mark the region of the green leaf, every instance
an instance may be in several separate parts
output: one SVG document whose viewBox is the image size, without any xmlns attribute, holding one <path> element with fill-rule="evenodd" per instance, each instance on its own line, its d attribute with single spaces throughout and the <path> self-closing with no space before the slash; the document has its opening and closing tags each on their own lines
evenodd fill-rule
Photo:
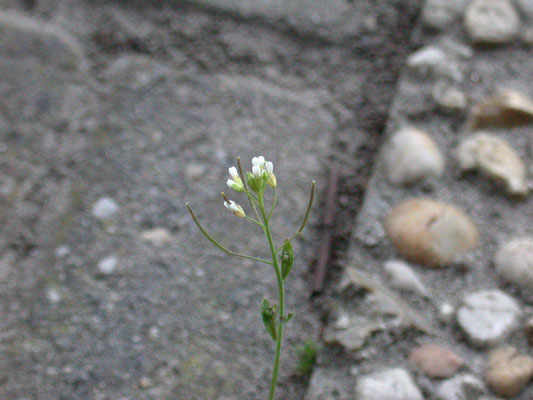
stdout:
<svg viewBox="0 0 533 400">
<path fill-rule="evenodd" d="M 290 241 L 286 240 L 285 241 L 280 254 L 281 269 L 282 279 L 285 280 L 288 276 L 292 268 L 294 256 L 292 246 Z"/>
<path fill-rule="evenodd" d="M 271 306 L 267 299 L 263 298 L 261 305 L 261 313 L 263 322 L 266 330 L 272 338 L 273 342 L 277 340 L 276 318 L 277 312 L 277 306 L 275 305 Z"/>
</svg>

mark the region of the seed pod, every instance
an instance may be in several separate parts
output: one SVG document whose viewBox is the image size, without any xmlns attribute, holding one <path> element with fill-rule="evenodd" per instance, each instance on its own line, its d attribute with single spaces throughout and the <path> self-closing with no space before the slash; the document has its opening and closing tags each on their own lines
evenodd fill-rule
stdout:
<svg viewBox="0 0 533 400">
<path fill-rule="evenodd" d="M 261 313 L 263 322 L 266 330 L 275 342 L 277 339 L 276 319 L 277 309 L 277 305 L 271 306 L 266 298 L 263 298 L 261 305 Z"/>
<path fill-rule="evenodd" d="M 285 280 L 289 274 L 292 268 L 294 255 L 293 256 L 293 251 L 292 246 L 290 241 L 286 240 L 285 241 L 280 255 L 281 267 L 282 279 Z"/>
</svg>

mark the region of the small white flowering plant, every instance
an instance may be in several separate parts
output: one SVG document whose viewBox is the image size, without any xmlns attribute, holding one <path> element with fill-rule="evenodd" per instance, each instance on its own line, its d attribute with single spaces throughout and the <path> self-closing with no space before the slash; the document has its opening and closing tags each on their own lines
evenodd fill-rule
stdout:
<svg viewBox="0 0 533 400">
<path fill-rule="evenodd" d="M 252 169 L 244 175 L 239 156 L 237 160 L 238 169 L 234 167 L 229 168 L 229 174 L 232 178 L 227 180 L 227 187 L 246 196 L 256 218 L 247 216 L 242 206 L 230 199 L 223 192 L 224 206 L 237 217 L 245 219 L 259 226 L 264 233 L 268 244 L 272 260 L 267 260 L 230 251 L 208 233 L 201 224 L 188 203 L 186 205 L 194 221 L 204 236 L 219 249 L 231 256 L 244 258 L 271 265 L 275 273 L 278 287 L 278 303 L 271 304 L 265 297 L 260 304 L 261 316 L 265 329 L 275 343 L 275 355 L 269 395 L 269 400 L 274 400 L 282 345 L 283 327 L 295 315 L 291 313 L 285 314 L 285 298 L 284 283 L 291 271 L 294 259 L 293 251 L 291 242 L 300 235 L 306 225 L 313 202 L 315 189 L 315 181 L 312 181 L 310 196 L 303 220 L 297 232 L 292 236 L 284 241 L 281 246 L 276 247 L 270 223 L 277 202 L 277 181 L 273 169 L 273 164 L 262 156 L 252 158 Z M 265 192 L 269 187 L 272 191 L 272 200 L 269 208 L 265 203 Z"/>
</svg>

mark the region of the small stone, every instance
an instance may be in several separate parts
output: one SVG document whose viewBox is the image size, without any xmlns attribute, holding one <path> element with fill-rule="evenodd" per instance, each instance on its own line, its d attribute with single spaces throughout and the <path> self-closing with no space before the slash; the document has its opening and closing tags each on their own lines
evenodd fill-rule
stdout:
<svg viewBox="0 0 533 400">
<path fill-rule="evenodd" d="M 468 104 L 468 100 L 466 94 L 462 91 L 454 87 L 450 87 L 447 83 L 438 83 L 433 87 L 432 94 L 433 100 L 441 107 L 446 110 L 465 110 Z"/>
<path fill-rule="evenodd" d="M 497 344 L 507 337 L 518 325 L 522 313 L 519 304 L 512 298 L 500 290 L 495 289 L 491 290 L 482 290 L 471 294 L 466 297 L 457 312 L 457 321 L 469 340 L 472 344 L 479 347 Z"/>
<path fill-rule="evenodd" d="M 418 276 L 406 262 L 399 260 L 390 260 L 384 263 L 384 269 L 388 274 L 390 281 L 390 286 L 397 289 L 416 293 L 422 296 L 426 296 L 428 293 L 425 285 L 420 280 Z"/>
<path fill-rule="evenodd" d="M 152 339 L 157 339 L 159 336 L 159 329 L 157 326 L 153 326 L 149 328 L 148 336 Z"/>
<path fill-rule="evenodd" d="M 97 266 L 100 273 L 104 275 L 109 275 L 113 273 L 116 267 L 118 260 L 117 256 L 112 255 L 104 258 L 99 261 Z"/>
<path fill-rule="evenodd" d="M 433 177 L 437 178 L 442 175 L 444 168 L 444 160 L 439 150 L 434 142 L 426 132 L 413 128 L 405 128 L 394 134 L 385 149 L 384 160 L 389 181 L 395 184 L 407 184 Z"/>
<path fill-rule="evenodd" d="M 62 258 L 69 254 L 70 252 L 70 248 L 67 246 L 66 246 L 62 245 L 64 246 L 59 246 L 55 249 L 55 253 L 56 257 L 61 258 Z"/>
<path fill-rule="evenodd" d="M 514 39 L 520 28 L 520 17 L 509 0 L 474 0 L 468 7 L 465 13 L 464 22 L 465 28 L 470 38 L 474 43 L 495 45 L 508 43 Z"/>
<path fill-rule="evenodd" d="M 482 100 L 474 106 L 468 120 L 467 125 L 468 129 L 472 130 L 476 130 L 487 127 L 511 127 L 526 124 L 533 121 L 533 100 L 523 93 L 516 90 L 505 89 L 497 91 L 488 97 Z"/>
<path fill-rule="evenodd" d="M 463 13 L 469 1 L 470 0 L 448 0 L 444 1 L 440 0 L 427 0 L 422 13 L 422 21 L 425 26 L 435 29 L 441 30 L 447 27 Z"/>
<path fill-rule="evenodd" d="M 150 242 L 156 246 L 162 246 L 170 242 L 172 238 L 169 232 L 164 228 L 159 227 L 144 231 L 141 234 L 141 239 Z"/>
<path fill-rule="evenodd" d="M 439 319 L 443 322 L 448 324 L 452 322 L 454 317 L 455 312 L 455 308 L 449 303 L 444 303 L 440 306 L 439 311 Z"/>
<path fill-rule="evenodd" d="M 462 374 L 444 381 L 438 386 L 436 393 L 439 400 L 461 400 L 476 399 L 481 395 L 486 393 L 486 389 L 482 381 L 473 375 L 467 374 Z"/>
<path fill-rule="evenodd" d="M 523 287 L 533 288 L 533 237 L 515 238 L 501 246 L 494 257 L 494 262 L 497 273 L 507 282 Z"/>
<path fill-rule="evenodd" d="M 461 142 L 456 151 L 456 156 L 460 170 L 468 170 L 477 169 L 494 180 L 503 183 L 508 194 L 524 196 L 529 190 L 527 182 L 527 171 L 525 165 L 512 147 L 504 140 L 496 136 L 481 132 L 468 137 Z"/>
<path fill-rule="evenodd" d="M 421 48 L 412 54 L 408 57 L 406 62 L 408 67 L 412 69 L 423 69 L 428 70 L 436 68 L 440 64 L 446 61 L 447 57 L 446 53 L 439 47 L 433 45 L 429 45 Z"/>
<path fill-rule="evenodd" d="M 454 207 L 448 204 L 428 199 L 410 199 L 393 208 L 385 222 L 385 228 L 387 235 L 398 253 L 410 261 L 433 267 L 444 266 L 453 262 L 461 255 L 477 246 L 478 238 L 478 232 L 470 218 Z"/>
<path fill-rule="evenodd" d="M 409 374 L 405 370 L 398 368 L 377 372 L 372 374 L 359 377 L 356 382 L 354 400 L 424 400 L 420 391 L 413 381 Z"/>
<path fill-rule="evenodd" d="M 114 199 L 106 197 L 101 198 L 94 204 L 92 213 L 96 218 L 103 219 L 111 218 L 119 210 L 119 206 Z"/>
<path fill-rule="evenodd" d="M 454 352 L 439 345 L 435 344 L 428 344 L 419 347 L 413 350 L 409 358 L 409 362 L 418 370 L 422 371 L 426 375 L 432 378 L 447 378 L 453 375 L 463 364 L 463 359 Z"/>
<path fill-rule="evenodd" d="M 61 301 L 62 297 L 61 293 L 57 289 L 53 288 L 49 288 L 46 292 L 46 297 L 50 303 L 55 304 L 56 304 Z"/>
<path fill-rule="evenodd" d="M 512 347 L 502 347 L 492 351 L 489 356 L 488 368 L 486 372 L 486 380 L 490 389 L 497 394 L 506 397 L 513 397 L 519 394 L 524 388 L 533 375 L 533 358 L 528 356 L 519 354 L 516 348 Z"/>
<path fill-rule="evenodd" d="M 144 376 L 139 379 L 139 387 L 143 389 L 145 389 L 153 385 L 153 383 L 152 381 L 149 377 L 145 376 Z"/>
</svg>

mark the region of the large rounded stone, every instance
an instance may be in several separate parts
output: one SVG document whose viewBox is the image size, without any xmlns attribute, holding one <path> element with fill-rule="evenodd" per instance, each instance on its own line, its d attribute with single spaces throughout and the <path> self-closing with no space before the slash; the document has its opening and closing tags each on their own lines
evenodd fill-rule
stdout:
<svg viewBox="0 0 533 400">
<path fill-rule="evenodd" d="M 483 44 L 503 44 L 511 41 L 518 33 L 520 26 L 520 17 L 509 0 L 474 0 L 468 7 L 465 13 L 464 23 L 467 33 L 473 42 Z"/>
<path fill-rule="evenodd" d="M 519 354 L 516 348 L 512 347 L 502 347 L 491 351 L 489 358 L 488 367 L 486 373 L 486 381 L 491 390 L 499 395 L 506 397 L 513 397 L 519 394 L 524 388 L 533 375 L 533 359 L 528 356 Z"/>
<path fill-rule="evenodd" d="M 444 160 L 439 150 L 431 137 L 425 131 L 410 127 L 401 130 L 394 134 L 385 148 L 384 155 L 384 159 L 388 178 L 391 183 L 398 184 L 407 184 L 432 177 L 436 178 L 442 175 L 444 168 Z"/>
<path fill-rule="evenodd" d="M 470 218 L 456 208 L 448 204 L 427 199 L 411 199 L 395 207 L 386 218 L 385 225 L 386 232 L 390 240 L 399 254 L 411 261 L 428 266 L 443 266 L 453 262 L 461 255 L 476 246 L 478 241 L 478 232 Z"/>
<path fill-rule="evenodd" d="M 358 378 L 355 389 L 355 400 L 422 400 L 423 397 L 420 391 L 413 381 L 409 374 L 403 369 L 397 368 L 378 372 Z"/>
<path fill-rule="evenodd" d="M 533 238 L 528 237 L 514 239 L 501 246 L 495 255 L 494 262 L 496 268 L 496 272 L 506 281 L 513 284 L 524 287 L 533 288 Z"/>
<path fill-rule="evenodd" d="M 457 312 L 457 321 L 471 343 L 479 347 L 498 343 L 508 336 L 518 325 L 522 313 L 519 304 L 512 298 L 500 290 L 484 290 L 473 293 L 466 297 Z"/>
</svg>

